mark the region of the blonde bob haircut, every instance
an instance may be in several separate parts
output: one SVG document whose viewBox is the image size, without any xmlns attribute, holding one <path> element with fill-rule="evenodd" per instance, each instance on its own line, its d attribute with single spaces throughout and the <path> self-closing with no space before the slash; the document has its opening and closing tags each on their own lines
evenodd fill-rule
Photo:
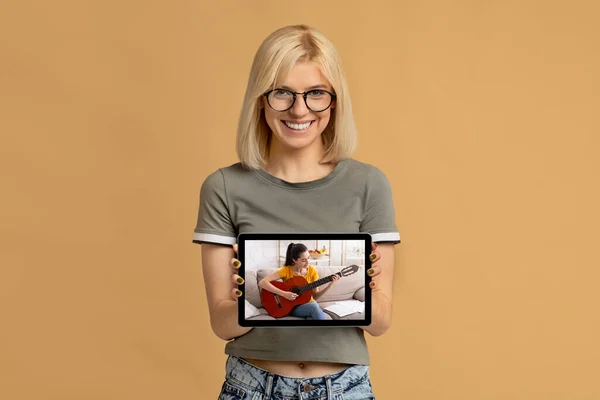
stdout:
<svg viewBox="0 0 600 400">
<path fill-rule="evenodd" d="M 255 56 L 249 77 L 237 130 L 237 151 L 241 164 L 248 169 L 264 169 L 270 146 L 270 129 L 264 117 L 263 98 L 264 93 L 279 86 L 296 63 L 305 61 L 314 63 L 329 82 L 336 96 L 335 108 L 331 108 L 331 118 L 321 137 L 326 151 L 321 163 L 336 162 L 350 157 L 356 146 L 356 129 L 347 84 L 337 52 L 333 44 L 319 31 L 305 25 L 294 25 L 281 28 L 269 35 L 260 46 Z"/>
</svg>

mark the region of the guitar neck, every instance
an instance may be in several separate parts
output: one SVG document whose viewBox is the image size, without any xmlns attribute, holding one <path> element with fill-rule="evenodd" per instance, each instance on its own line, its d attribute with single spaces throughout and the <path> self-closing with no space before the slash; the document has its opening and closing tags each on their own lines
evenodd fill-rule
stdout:
<svg viewBox="0 0 600 400">
<path fill-rule="evenodd" d="M 302 286 L 298 288 L 298 294 L 301 294 L 307 291 L 308 291 L 332 281 L 334 276 L 336 276 L 336 275 L 341 277 L 341 273 L 339 272 L 317 280 L 309 284 Z"/>
</svg>

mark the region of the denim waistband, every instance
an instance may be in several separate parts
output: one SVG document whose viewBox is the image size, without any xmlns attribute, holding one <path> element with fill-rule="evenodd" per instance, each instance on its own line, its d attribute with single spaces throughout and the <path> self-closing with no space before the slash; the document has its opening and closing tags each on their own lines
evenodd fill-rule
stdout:
<svg viewBox="0 0 600 400">
<path fill-rule="evenodd" d="M 264 399 L 271 399 L 271 397 L 287 399 L 332 399 L 341 398 L 336 395 L 345 391 L 356 385 L 363 383 L 369 379 L 369 367 L 365 365 L 354 365 L 335 373 L 319 377 L 303 378 L 296 378 L 279 375 L 265 370 L 253 365 L 238 357 L 230 356 L 226 363 L 226 378 L 245 390 L 252 392 L 259 392 L 264 394 Z"/>
</svg>

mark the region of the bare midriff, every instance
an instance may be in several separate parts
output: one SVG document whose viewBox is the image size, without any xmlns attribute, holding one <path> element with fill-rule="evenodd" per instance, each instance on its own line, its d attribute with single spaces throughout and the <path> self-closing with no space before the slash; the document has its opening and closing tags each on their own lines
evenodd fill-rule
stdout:
<svg viewBox="0 0 600 400">
<path fill-rule="evenodd" d="M 349 364 L 303 361 L 274 361 L 250 359 L 246 358 L 244 360 L 257 367 L 279 375 L 290 377 L 303 378 L 318 377 L 338 372 L 351 366 Z"/>
</svg>

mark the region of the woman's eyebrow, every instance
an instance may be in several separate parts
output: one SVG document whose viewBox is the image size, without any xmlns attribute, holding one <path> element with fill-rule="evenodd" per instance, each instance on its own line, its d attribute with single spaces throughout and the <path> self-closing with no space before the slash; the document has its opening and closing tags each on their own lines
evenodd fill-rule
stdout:
<svg viewBox="0 0 600 400">
<path fill-rule="evenodd" d="M 322 84 L 318 84 L 320 85 L 316 85 L 306 88 L 305 90 L 307 91 L 317 89 L 327 89 L 328 87 L 329 86 Z M 287 86 L 283 85 L 280 88 L 292 91 L 294 91 L 293 89 Z"/>
</svg>

